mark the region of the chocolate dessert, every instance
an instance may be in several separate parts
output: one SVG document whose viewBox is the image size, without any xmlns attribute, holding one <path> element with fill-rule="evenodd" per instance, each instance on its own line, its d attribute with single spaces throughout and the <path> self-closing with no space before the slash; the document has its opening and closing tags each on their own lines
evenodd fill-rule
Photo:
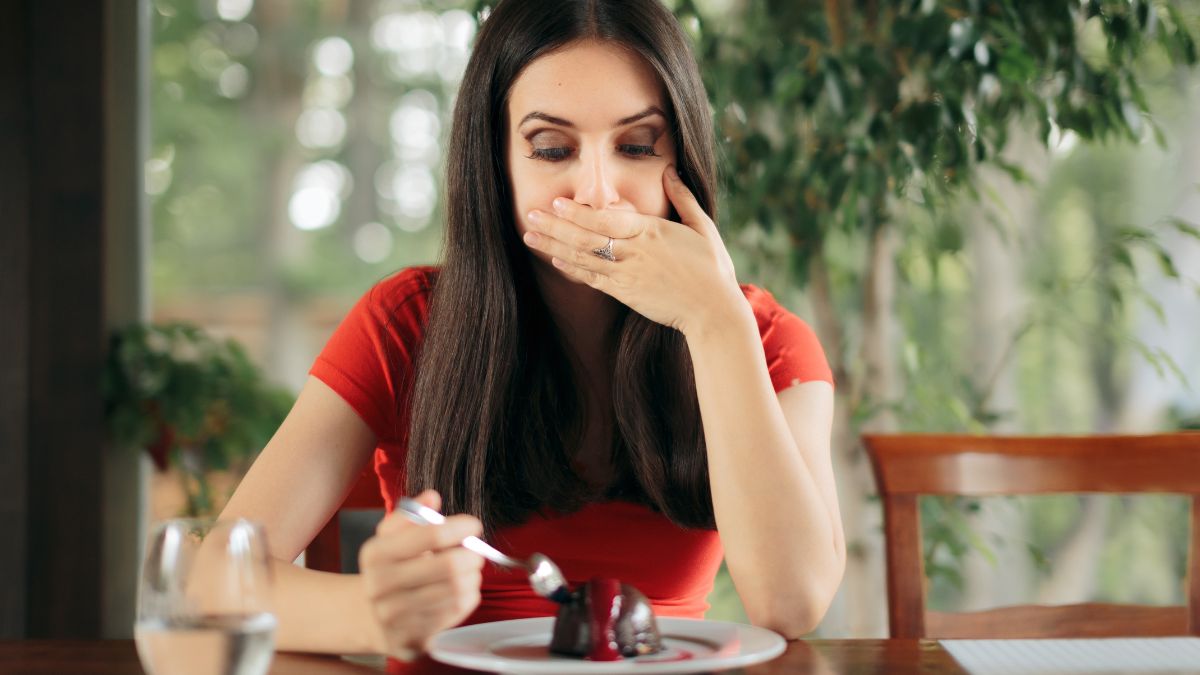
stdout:
<svg viewBox="0 0 1200 675">
<path fill-rule="evenodd" d="M 569 599 L 559 607 L 549 648 L 552 653 L 600 661 L 610 661 L 656 653 L 663 648 L 653 611 L 646 597 L 634 587 L 614 579 L 594 578 L 571 593 Z"/>
</svg>

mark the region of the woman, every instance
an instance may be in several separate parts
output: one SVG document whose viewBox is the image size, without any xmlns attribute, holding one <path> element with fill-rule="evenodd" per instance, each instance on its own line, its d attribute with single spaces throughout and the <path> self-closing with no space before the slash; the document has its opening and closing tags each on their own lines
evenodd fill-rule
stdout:
<svg viewBox="0 0 1200 675">
<path fill-rule="evenodd" d="M 553 605 L 535 596 L 520 576 L 489 567 L 456 544 L 466 535 L 483 534 L 514 556 L 544 551 L 577 583 L 598 574 L 620 578 L 646 592 L 659 615 L 700 617 L 723 555 L 751 621 L 794 639 L 815 627 L 832 599 L 844 569 L 844 543 L 830 460 L 832 390 L 828 366 L 811 330 L 759 288 L 740 286 L 714 223 L 715 164 L 707 102 L 694 60 L 676 20 L 654 0 L 504 0 L 482 26 L 457 99 L 448 157 L 446 251 L 442 268 L 409 268 L 380 283 L 359 301 L 322 352 L 291 413 L 249 472 L 222 515 L 265 522 L 276 567 L 280 649 L 409 655 L 437 631 L 459 624 L 553 614 Z M 390 513 L 360 553 L 361 575 L 327 575 L 289 565 L 335 510 L 372 451 L 389 511 L 403 493 L 454 515 L 442 527 L 419 528 Z"/>
</svg>

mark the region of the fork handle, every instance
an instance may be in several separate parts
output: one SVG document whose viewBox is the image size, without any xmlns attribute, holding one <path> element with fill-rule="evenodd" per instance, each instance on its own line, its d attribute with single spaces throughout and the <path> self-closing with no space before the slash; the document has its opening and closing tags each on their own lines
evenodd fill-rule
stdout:
<svg viewBox="0 0 1200 675">
<path fill-rule="evenodd" d="M 463 547 L 476 553 L 488 560 L 499 565 L 507 568 L 520 570 L 528 572 L 527 566 L 523 563 L 510 557 L 496 549 L 486 542 L 479 538 L 474 536 L 468 536 L 462 542 Z"/>
<path fill-rule="evenodd" d="M 506 555 L 476 536 L 468 536 L 462 540 L 462 546 L 492 562 L 507 568 L 528 571 L 525 564 Z M 408 497 L 402 497 L 397 505 L 403 514 L 412 521 L 420 525 L 441 524 L 445 522 L 444 516 L 435 510 L 419 503 Z"/>
</svg>

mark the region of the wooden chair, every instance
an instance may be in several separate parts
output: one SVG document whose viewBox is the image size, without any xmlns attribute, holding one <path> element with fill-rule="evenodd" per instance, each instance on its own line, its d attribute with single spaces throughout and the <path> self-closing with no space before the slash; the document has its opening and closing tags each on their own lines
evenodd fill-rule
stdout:
<svg viewBox="0 0 1200 675">
<path fill-rule="evenodd" d="M 887 582 L 890 633 L 892 638 L 987 638 L 1200 635 L 1200 432 L 1140 436 L 1032 437 L 983 437 L 960 435 L 864 435 L 863 440 L 872 462 L 884 507 L 887 560 Z M 1092 603 L 1056 606 L 1014 606 L 967 613 L 925 612 L 925 581 L 918 504 L 918 495 L 994 496 L 999 495 L 1065 493 L 1150 493 L 1190 494 L 1192 500 L 1186 607 L 1157 607 Z"/>
<path fill-rule="evenodd" d="M 360 476 L 342 504 L 308 546 L 305 552 L 305 566 L 309 569 L 332 572 L 342 572 L 341 555 L 341 531 L 339 517 L 342 512 L 348 510 L 360 510 L 383 509 L 384 503 L 379 484 L 379 479 L 370 463 Z"/>
</svg>

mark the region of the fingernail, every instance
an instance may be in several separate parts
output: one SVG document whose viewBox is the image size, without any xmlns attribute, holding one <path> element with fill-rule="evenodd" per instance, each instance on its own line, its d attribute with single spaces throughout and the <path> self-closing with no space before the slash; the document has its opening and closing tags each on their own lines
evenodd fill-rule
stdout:
<svg viewBox="0 0 1200 675">
<path fill-rule="evenodd" d="M 674 165 L 668 165 L 667 170 L 668 177 L 673 180 L 678 180 L 679 177 Z"/>
<path fill-rule="evenodd" d="M 531 232 L 526 232 L 523 237 L 523 241 L 528 245 L 532 246 L 537 245 L 538 237 L 535 233 Z"/>
<path fill-rule="evenodd" d="M 528 219 L 535 222 L 539 220 L 541 216 L 540 212 L 536 210 L 531 210 L 527 215 Z"/>
<path fill-rule="evenodd" d="M 553 206 L 556 211 L 561 212 L 566 206 L 566 201 L 561 198 L 555 198 L 552 203 Z"/>
</svg>

